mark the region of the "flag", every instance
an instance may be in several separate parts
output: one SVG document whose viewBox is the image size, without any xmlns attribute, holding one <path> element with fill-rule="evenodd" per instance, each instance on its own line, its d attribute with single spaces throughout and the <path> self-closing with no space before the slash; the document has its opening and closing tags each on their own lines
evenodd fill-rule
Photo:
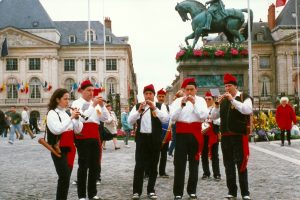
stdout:
<svg viewBox="0 0 300 200">
<path fill-rule="evenodd" d="M 29 84 L 27 82 L 25 85 L 25 93 L 27 94 L 29 91 Z"/>
<path fill-rule="evenodd" d="M 286 2 L 286 0 L 276 0 L 276 7 L 284 6 Z"/>
<path fill-rule="evenodd" d="M 2 44 L 1 55 L 1 57 L 4 57 L 8 55 L 8 48 L 7 43 L 7 39 L 5 38 Z"/>
</svg>

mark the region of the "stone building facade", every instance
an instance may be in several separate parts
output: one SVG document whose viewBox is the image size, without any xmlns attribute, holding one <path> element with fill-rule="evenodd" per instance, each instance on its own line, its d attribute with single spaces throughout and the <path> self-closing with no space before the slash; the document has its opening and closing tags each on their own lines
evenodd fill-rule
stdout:
<svg viewBox="0 0 300 200">
<path fill-rule="evenodd" d="M 29 0 L 20 2 L 20 0 L 2 0 L 0 3 L 0 41 L 2 42 L 6 37 L 8 45 L 8 55 L 0 58 L 0 108 L 5 111 L 9 109 L 11 105 L 15 105 L 20 108 L 26 105 L 30 107 L 31 115 L 35 115 L 41 118 L 46 114 L 48 101 L 51 95 L 54 90 L 60 87 L 67 88 L 70 92 L 72 101 L 80 96 L 77 90 L 80 83 L 90 77 L 95 87 L 105 87 L 104 97 L 119 101 L 118 109 L 128 105 L 135 101 L 137 93 L 136 75 L 133 68 L 131 47 L 128 43 L 128 37 L 117 37 L 112 32 L 112 24 L 109 18 L 105 18 L 105 38 L 104 36 L 103 25 L 97 21 L 91 21 L 91 31 L 89 32 L 87 21 L 52 21 L 43 7 L 38 0 Z M 91 40 L 91 62 L 89 62 L 88 39 L 90 33 Z M 10 15 L 4 15 L 5 11 L 10 10 Z M 104 41 L 106 46 L 104 57 Z M 89 63 L 92 67 L 89 71 Z"/>
</svg>

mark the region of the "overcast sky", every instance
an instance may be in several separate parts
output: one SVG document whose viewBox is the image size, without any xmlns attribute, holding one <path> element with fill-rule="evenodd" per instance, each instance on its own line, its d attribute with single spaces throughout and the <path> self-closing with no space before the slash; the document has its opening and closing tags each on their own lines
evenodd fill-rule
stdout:
<svg viewBox="0 0 300 200">
<path fill-rule="evenodd" d="M 91 8 L 91 20 L 97 20 L 103 22 L 103 16 L 107 16 L 111 18 L 112 22 L 112 32 L 117 36 L 129 36 L 129 42 L 132 48 L 133 56 L 133 63 L 135 71 L 137 75 L 137 81 L 139 89 L 139 100 L 142 94 L 143 87 L 151 83 L 154 84 L 156 91 L 171 84 L 177 74 L 175 56 L 179 49 L 179 45 L 184 44 L 184 38 L 192 32 L 190 22 L 183 22 L 175 9 L 176 3 L 182 0 L 90 0 Z M 40 0 L 51 18 L 56 21 L 63 21 L 88 20 L 88 0 Z M 269 6 L 277 0 L 250 0 L 250 7 L 254 13 L 254 21 L 258 22 L 261 18 L 265 22 L 267 19 L 267 11 Z M 247 0 L 223 0 L 226 8 L 247 8 Z M 276 9 L 277 15 L 281 9 Z M 205 0 L 198 0 L 204 4 Z"/>
</svg>

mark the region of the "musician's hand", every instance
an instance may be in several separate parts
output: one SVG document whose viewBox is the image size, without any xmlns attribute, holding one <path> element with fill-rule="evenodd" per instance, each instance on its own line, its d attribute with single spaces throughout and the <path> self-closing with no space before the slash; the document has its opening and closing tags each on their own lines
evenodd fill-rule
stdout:
<svg viewBox="0 0 300 200">
<path fill-rule="evenodd" d="M 102 96 L 96 96 L 97 97 L 94 97 L 93 101 L 93 105 L 95 108 L 98 104 L 99 105 L 102 107 L 104 106 L 104 104 Z"/>
<path fill-rule="evenodd" d="M 232 95 L 228 92 L 226 92 L 224 96 L 230 101 L 234 100 L 233 99 Z"/>
<path fill-rule="evenodd" d="M 146 104 L 146 102 L 144 102 L 140 103 L 140 105 L 138 111 L 140 113 L 142 113 L 144 110 L 144 108 Z"/>
<path fill-rule="evenodd" d="M 156 108 L 155 104 L 153 104 L 155 103 L 149 100 L 146 100 L 146 104 L 148 104 L 150 108 L 150 109 L 155 110 Z"/>
<path fill-rule="evenodd" d="M 78 109 L 76 107 L 74 110 L 73 108 L 71 115 L 71 119 L 79 119 L 80 113 Z"/>
<path fill-rule="evenodd" d="M 195 104 L 195 97 L 194 97 L 190 95 L 189 95 L 187 99 L 189 101 L 193 104 Z"/>
</svg>

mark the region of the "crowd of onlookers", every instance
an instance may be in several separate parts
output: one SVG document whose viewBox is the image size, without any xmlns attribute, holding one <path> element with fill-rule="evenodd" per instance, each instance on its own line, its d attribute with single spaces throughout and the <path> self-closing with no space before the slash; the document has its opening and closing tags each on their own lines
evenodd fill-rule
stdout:
<svg viewBox="0 0 300 200">
<path fill-rule="evenodd" d="M 40 131 L 39 124 L 38 121 L 40 120 L 35 117 L 30 117 L 28 112 L 29 108 L 26 106 L 23 107 L 23 111 L 21 113 L 17 111 L 16 106 L 11 106 L 10 111 L 9 109 L 6 113 L 1 110 L 0 111 L 0 133 L 1 137 L 9 137 L 9 143 L 12 144 L 14 143 L 15 137 L 20 140 L 24 139 L 24 134 L 29 134 L 32 139 L 36 137 L 36 133 L 37 135 Z"/>
</svg>

